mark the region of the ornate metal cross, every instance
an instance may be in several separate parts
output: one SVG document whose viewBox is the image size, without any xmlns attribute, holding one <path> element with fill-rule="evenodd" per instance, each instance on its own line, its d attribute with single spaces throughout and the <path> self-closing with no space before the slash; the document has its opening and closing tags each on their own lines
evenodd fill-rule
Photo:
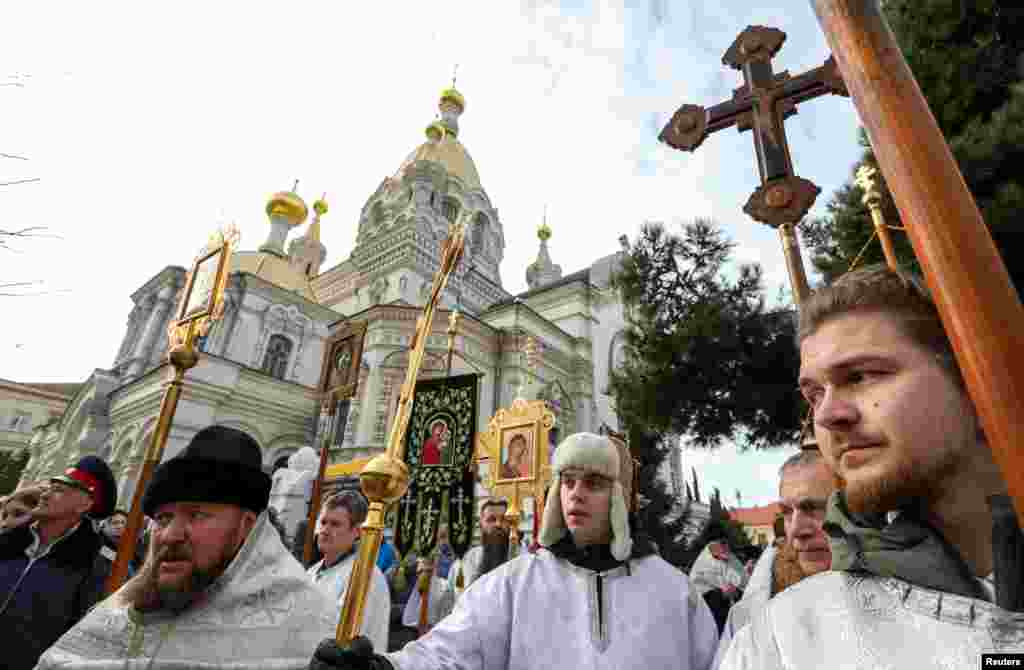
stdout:
<svg viewBox="0 0 1024 670">
<path fill-rule="evenodd" d="M 794 77 L 786 71 L 774 73 L 771 60 L 781 48 L 786 38 L 784 31 L 764 26 L 748 26 L 735 40 L 723 57 L 723 63 L 743 73 L 745 85 L 734 91 L 733 98 L 707 109 L 699 105 L 684 105 L 678 109 L 659 135 L 659 140 L 677 149 L 694 152 L 711 133 L 735 125 L 740 132 L 753 129 L 761 186 L 750 196 L 743 210 L 755 220 L 780 229 L 795 296 L 799 304 L 808 291 L 793 226 L 803 218 L 812 205 L 820 189 L 810 181 L 795 175 L 784 129 L 784 120 L 797 112 L 796 104 L 827 94 L 849 95 L 832 57 L 821 66 Z"/>
<path fill-rule="evenodd" d="M 465 495 L 463 489 L 459 488 L 454 500 L 457 506 L 458 510 L 458 518 L 460 522 L 463 520 L 464 514 L 463 508 L 465 503 L 468 499 Z"/>
</svg>

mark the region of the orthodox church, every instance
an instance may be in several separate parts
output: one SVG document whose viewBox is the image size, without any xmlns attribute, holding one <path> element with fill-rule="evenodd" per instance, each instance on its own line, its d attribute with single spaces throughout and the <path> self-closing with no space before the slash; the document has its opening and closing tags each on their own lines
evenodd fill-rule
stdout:
<svg viewBox="0 0 1024 670">
<path fill-rule="evenodd" d="M 322 269 L 327 251 L 319 236 L 328 203 L 316 200 L 312 219 L 302 235 L 288 239 L 309 217 L 306 202 L 295 192 L 278 192 L 268 201 L 269 236 L 259 249 L 236 252 L 231 260 L 224 315 L 200 343 L 201 359 L 189 372 L 163 457 L 176 456 L 199 429 L 214 424 L 236 427 L 252 435 L 261 446 L 267 472 L 280 468 L 300 447 L 313 445 L 319 404 L 316 390 L 327 337 L 350 320 L 367 323 L 357 398 L 352 400 L 342 442 L 329 456 L 334 464 L 382 452 L 406 368 L 411 337 L 439 264 L 441 243 L 452 221 L 467 225 L 465 255 L 443 294 L 420 379 L 445 375 L 448 316 L 455 308 L 462 314 L 451 374 L 479 374 L 478 431 L 500 407 L 508 407 L 521 389 L 527 399 L 546 399 L 555 412 L 558 435 L 619 427 L 608 388 L 609 373 L 621 355 L 624 322 L 623 307 L 609 280 L 622 252 L 599 259 L 587 268 L 567 275 L 551 258 L 547 243 L 553 232 L 545 223 L 538 229 L 539 247 L 536 260 L 525 269 L 528 290 L 515 296 L 503 288 L 500 271 L 506 241 L 502 221 L 461 138 L 459 121 L 467 106 L 463 95 L 453 87 L 441 92 L 438 120 L 426 127 L 426 137 L 372 193 L 361 210 L 352 253 L 337 266 Z M 167 374 L 167 328 L 184 285 L 186 269 L 168 265 L 132 293 L 133 308 L 117 355 L 110 369 L 98 369 L 81 385 L 60 417 L 35 428 L 29 442 L 30 457 L 21 481 L 34 481 L 63 470 L 85 454 L 97 454 L 109 461 L 119 482 L 119 501 L 127 507 L 156 423 Z M 529 336 L 541 345 L 534 374 L 528 374 L 522 350 Z M 680 494 L 681 471 L 677 461 L 665 477 Z"/>
</svg>

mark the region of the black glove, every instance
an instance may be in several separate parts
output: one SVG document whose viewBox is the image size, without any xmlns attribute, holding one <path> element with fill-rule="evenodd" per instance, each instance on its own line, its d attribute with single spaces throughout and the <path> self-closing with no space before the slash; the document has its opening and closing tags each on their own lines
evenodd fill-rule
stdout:
<svg viewBox="0 0 1024 670">
<path fill-rule="evenodd" d="M 326 638 L 319 644 L 309 665 L 309 670 L 395 670 L 386 658 L 378 654 L 374 654 L 372 644 L 366 637 L 361 636 L 354 639 L 348 647 L 342 647 L 337 644 L 334 638 Z"/>
</svg>

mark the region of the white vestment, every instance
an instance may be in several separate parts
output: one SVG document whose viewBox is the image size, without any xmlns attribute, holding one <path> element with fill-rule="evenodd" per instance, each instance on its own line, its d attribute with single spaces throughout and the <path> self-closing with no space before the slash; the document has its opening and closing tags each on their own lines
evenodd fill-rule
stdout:
<svg viewBox="0 0 1024 670">
<path fill-rule="evenodd" d="M 361 634 L 370 640 L 376 653 L 380 653 L 387 649 L 391 605 L 389 588 L 383 574 L 375 564 L 367 594 L 360 629 Z M 358 555 L 358 550 L 329 568 L 323 569 L 323 560 L 315 564 L 307 571 L 314 582 L 334 603 L 336 624 L 340 615 L 351 573 Z"/>
<path fill-rule="evenodd" d="M 432 626 L 449 614 L 454 606 L 454 591 L 450 589 L 447 581 L 433 575 L 431 581 L 427 617 L 427 624 Z M 415 628 L 419 626 L 420 605 L 421 599 L 417 584 L 412 590 L 403 612 L 402 622 L 404 626 Z"/>
<path fill-rule="evenodd" d="M 483 548 L 480 544 L 466 551 L 462 558 L 454 562 L 449 571 L 447 580 L 449 589 L 455 594 L 456 599 L 479 577 L 481 564 L 483 556 Z M 456 585 L 457 574 L 461 568 L 463 576 L 463 585 L 462 589 L 458 589 Z"/>
<path fill-rule="evenodd" d="M 265 511 L 224 573 L 207 589 L 205 599 L 177 615 L 165 610 L 140 613 L 128 605 L 121 604 L 117 594 L 101 602 L 41 656 L 36 670 L 283 670 L 305 670 L 319 641 L 334 634 L 337 615 L 333 604 L 310 583 L 301 566 L 282 544 L 277 530 L 268 522 Z"/>
<path fill-rule="evenodd" d="M 397 670 L 549 670 L 553 668 L 585 668 L 589 670 L 707 670 L 717 645 L 717 625 L 702 598 L 690 589 L 686 576 L 657 556 L 646 556 L 600 574 L 574 565 L 544 549 L 509 561 L 476 581 L 459 599 L 451 615 L 439 622 L 429 633 L 387 657 Z"/>
<path fill-rule="evenodd" d="M 839 670 L 875 670 L 883 668 L 935 668 L 972 670 L 981 667 L 981 653 L 1024 652 L 1024 614 L 1008 612 L 989 602 L 917 586 L 902 580 L 831 571 L 808 577 L 770 600 L 765 608 L 738 632 L 722 661 L 721 670 L 794 670 L 827 668 Z"/>
<path fill-rule="evenodd" d="M 766 549 L 758 560 L 748 582 L 742 599 L 730 609 L 720 637 L 718 648 L 711 670 L 718 670 L 722 659 L 736 633 L 748 623 L 750 619 L 764 608 L 772 596 L 774 559 L 777 549 L 773 546 Z"/>
<path fill-rule="evenodd" d="M 690 570 L 690 584 L 701 594 L 714 589 L 719 589 L 728 584 L 734 586 L 738 589 L 742 589 L 746 580 L 746 574 L 740 561 L 730 551 L 728 559 L 724 560 L 717 559 L 711 554 L 710 545 L 704 548 Z"/>
</svg>

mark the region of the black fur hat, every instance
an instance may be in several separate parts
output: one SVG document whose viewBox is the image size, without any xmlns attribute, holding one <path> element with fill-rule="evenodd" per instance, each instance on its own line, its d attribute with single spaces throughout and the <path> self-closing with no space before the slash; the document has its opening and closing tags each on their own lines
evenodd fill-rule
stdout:
<svg viewBox="0 0 1024 670">
<path fill-rule="evenodd" d="M 150 517 L 161 505 L 172 502 L 198 502 L 231 504 L 259 513 L 267 507 L 272 483 L 270 476 L 263 471 L 260 448 L 253 438 L 240 430 L 222 426 L 211 426 L 198 432 L 181 454 L 161 464 L 156 470 L 143 498 L 143 511 Z"/>
</svg>

